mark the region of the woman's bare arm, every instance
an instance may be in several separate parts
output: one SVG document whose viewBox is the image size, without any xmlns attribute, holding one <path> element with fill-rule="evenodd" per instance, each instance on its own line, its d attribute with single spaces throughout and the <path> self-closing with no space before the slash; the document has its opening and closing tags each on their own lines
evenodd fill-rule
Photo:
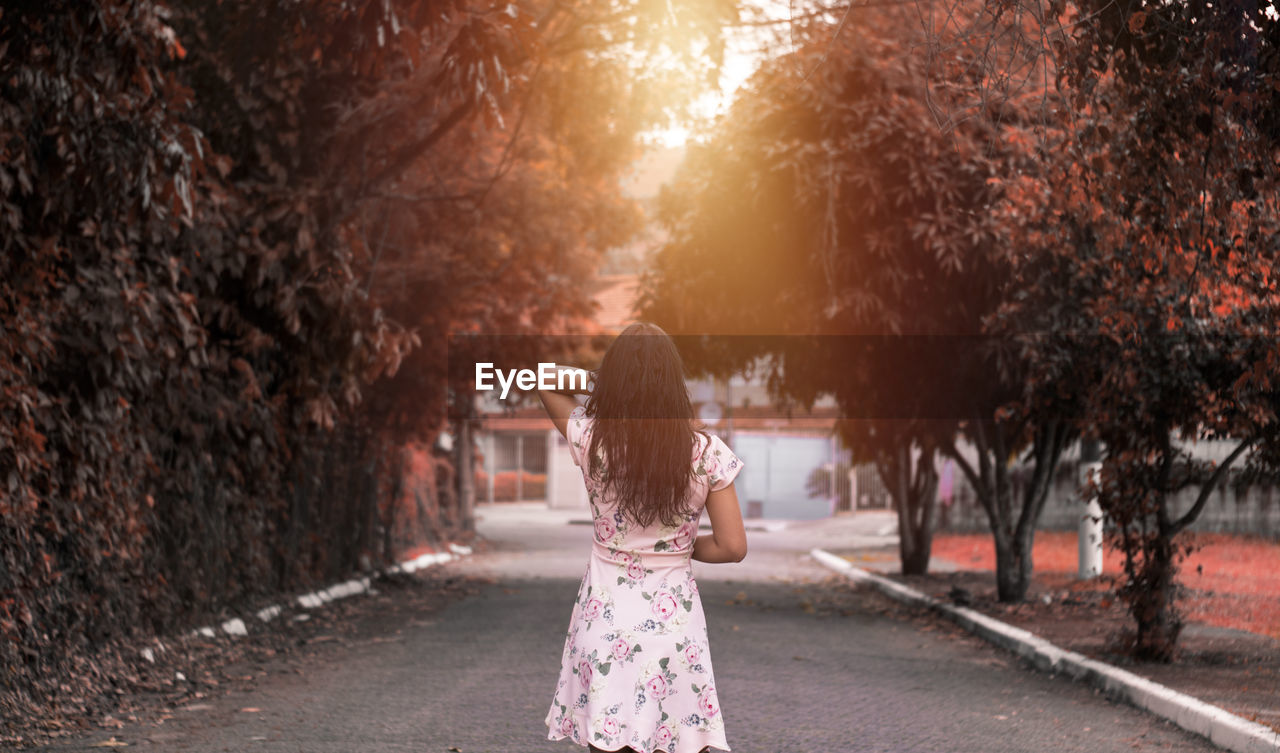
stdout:
<svg viewBox="0 0 1280 753">
<path fill-rule="evenodd" d="M 567 423 L 570 412 L 579 405 L 576 399 L 569 395 L 549 390 L 538 390 L 539 397 L 553 423 L 562 436 L 567 436 Z"/>
<path fill-rule="evenodd" d="M 740 562 L 747 554 L 747 539 L 735 487 L 732 483 L 721 490 L 710 492 L 707 499 L 706 508 L 712 527 L 712 533 L 700 535 L 695 540 L 691 557 L 696 560 L 711 563 Z"/>
<path fill-rule="evenodd" d="M 564 391 L 554 390 L 538 390 L 539 397 L 553 423 L 562 436 L 567 437 L 567 423 L 570 412 L 580 405 L 573 395 L 582 394 L 589 394 L 585 386 Z M 594 378 L 594 372 L 588 373 Z M 577 382 L 570 382 L 571 385 Z"/>
</svg>

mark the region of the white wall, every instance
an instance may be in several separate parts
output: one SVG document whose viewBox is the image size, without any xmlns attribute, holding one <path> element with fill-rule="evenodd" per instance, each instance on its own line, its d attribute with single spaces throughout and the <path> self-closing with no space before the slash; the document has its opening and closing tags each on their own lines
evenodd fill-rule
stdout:
<svg viewBox="0 0 1280 753">
<path fill-rule="evenodd" d="M 589 501 L 580 469 L 574 462 L 570 454 L 567 440 L 552 428 L 547 444 L 547 504 L 549 508 L 589 510 Z"/>
</svg>

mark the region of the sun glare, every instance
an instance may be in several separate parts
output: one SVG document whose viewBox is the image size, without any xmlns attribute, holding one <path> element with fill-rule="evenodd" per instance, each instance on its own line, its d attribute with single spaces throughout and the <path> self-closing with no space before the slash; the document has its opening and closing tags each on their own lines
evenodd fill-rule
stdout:
<svg viewBox="0 0 1280 753">
<path fill-rule="evenodd" d="M 678 122 L 666 128 L 655 129 L 644 134 L 646 142 L 659 147 L 679 147 L 684 145 L 700 131 L 712 123 L 729 108 L 742 85 L 751 77 L 767 54 L 770 43 L 767 27 L 748 27 L 729 30 L 727 34 L 725 56 L 721 69 L 718 88 L 709 89 L 695 99 L 688 122 Z M 781 21 L 786 20 L 789 10 L 787 2 L 761 2 L 756 9 L 766 17 Z"/>
</svg>

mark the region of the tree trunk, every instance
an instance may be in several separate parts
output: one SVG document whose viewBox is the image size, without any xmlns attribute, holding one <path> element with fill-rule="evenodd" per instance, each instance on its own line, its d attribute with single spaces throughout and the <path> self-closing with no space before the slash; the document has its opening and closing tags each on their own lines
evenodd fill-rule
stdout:
<svg viewBox="0 0 1280 753">
<path fill-rule="evenodd" d="M 472 423 L 469 414 L 457 421 L 456 448 L 457 468 L 456 472 L 458 512 L 459 527 L 464 531 L 471 532 L 475 531 L 474 506 L 475 501 L 474 480 L 474 452 L 472 434 Z"/>
<path fill-rule="evenodd" d="M 1130 595 L 1130 607 L 1137 629 L 1132 648 L 1133 657 L 1147 661 L 1168 662 L 1172 660 L 1183 622 L 1175 604 L 1176 587 L 1175 578 L 1177 570 L 1174 553 L 1175 549 L 1169 537 L 1159 536 L 1151 539 L 1140 568 L 1137 581 L 1142 587 L 1133 589 Z"/>
<path fill-rule="evenodd" d="M 1024 600 L 1029 587 L 1033 570 L 1032 551 L 1033 538 L 1007 535 L 995 535 L 997 596 L 1000 602 L 1019 602 Z"/>
<path fill-rule="evenodd" d="M 387 447 L 391 453 L 390 470 L 392 483 L 384 514 L 378 522 L 381 527 L 381 562 L 388 564 L 393 563 L 396 555 L 394 538 L 397 520 L 400 514 L 401 499 L 405 494 L 406 455 L 409 451 L 405 446 L 388 443 Z M 378 508 L 375 503 L 375 513 Z"/>
<path fill-rule="evenodd" d="M 1010 476 L 1011 456 L 1018 453 L 1010 447 L 1007 438 L 1019 436 L 1018 430 L 1011 431 L 1001 422 L 973 421 L 970 431 L 978 456 L 978 468 L 974 468 L 952 443 L 946 450 L 968 479 L 987 516 L 995 543 L 997 592 L 1000 602 L 1019 602 L 1025 599 L 1033 571 L 1033 553 L 1034 533 L 1052 483 L 1052 478 L 1071 430 L 1064 422 L 1046 421 L 1036 427 L 1031 447 L 1032 471 L 1030 481 L 1019 494 Z"/>
<path fill-rule="evenodd" d="M 911 456 L 912 442 L 906 441 L 898 444 L 890 455 L 877 460 L 877 469 L 893 497 L 898 519 L 900 562 L 903 575 L 926 574 L 931 555 L 934 513 L 936 506 L 937 473 L 934 462 L 934 451 L 930 448 L 923 449 L 919 460 L 913 464 Z"/>
<path fill-rule="evenodd" d="M 917 542 L 910 548 L 900 546 L 900 555 L 902 574 L 907 575 L 922 575 L 927 574 L 931 555 L 931 546 Z"/>
</svg>

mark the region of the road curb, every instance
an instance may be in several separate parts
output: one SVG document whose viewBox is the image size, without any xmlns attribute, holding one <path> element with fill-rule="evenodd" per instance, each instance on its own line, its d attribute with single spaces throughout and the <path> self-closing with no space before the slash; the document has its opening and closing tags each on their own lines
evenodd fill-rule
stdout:
<svg viewBox="0 0 1280 753">
<path fill-rule="evenodd" d="M 298 595 L 285 602 L 308 610 L 318 608 L 329 602 L 370 591 L 373 577 L 401 573 L 407 574 L 471 554 L 473 548 L 452 543 L 448 544 L 450 552 L 428 553 L 412 559 L 403 561 L 379 571 L 373 576 L 367 576 L 334 584 L 326 588 Z M 201 636 L 213 639 L 220 632 L 233 637 L 248 635 L 248 630 L 244 619 L 236 617 L 225 621 L 216 626 L 211 625 L 199 627 L 184 633 L 184 637 Z M 155 663 L 157 652 L 167 651 L 165 643 L 158 637 L 139 649 L 139 655 L 148 662 Z M 281 604 L 273 604 L 255 611 L 255 616 L 262 622 L 268 622 L 283 613 L 285 606 Z M 299 614 L 294 619 L 307 619 L 307 615 Z"/>
<path fill-rule="evenodd" d="M 857 582 L 870 585 L 896 601 L 931 610 L 971 632 L 1020 656 L 1041 671 L 1064 674 L 1097 688 L 1113 699 L 1125 702 L 1168 720 L 1186 730 L 1207 738 L 1216 745 L 1236 753 L 1280 753 L 1280 733 L 1186 694 L 1151 681 L 1120 668 L 1059 647 L 1025 630 L 1012 626 L 971 609 L 948 604 L 888 578 L 866 571 L 827 551 L 815 548 L 809 554 L 819 563 Z"/>
</svg>

